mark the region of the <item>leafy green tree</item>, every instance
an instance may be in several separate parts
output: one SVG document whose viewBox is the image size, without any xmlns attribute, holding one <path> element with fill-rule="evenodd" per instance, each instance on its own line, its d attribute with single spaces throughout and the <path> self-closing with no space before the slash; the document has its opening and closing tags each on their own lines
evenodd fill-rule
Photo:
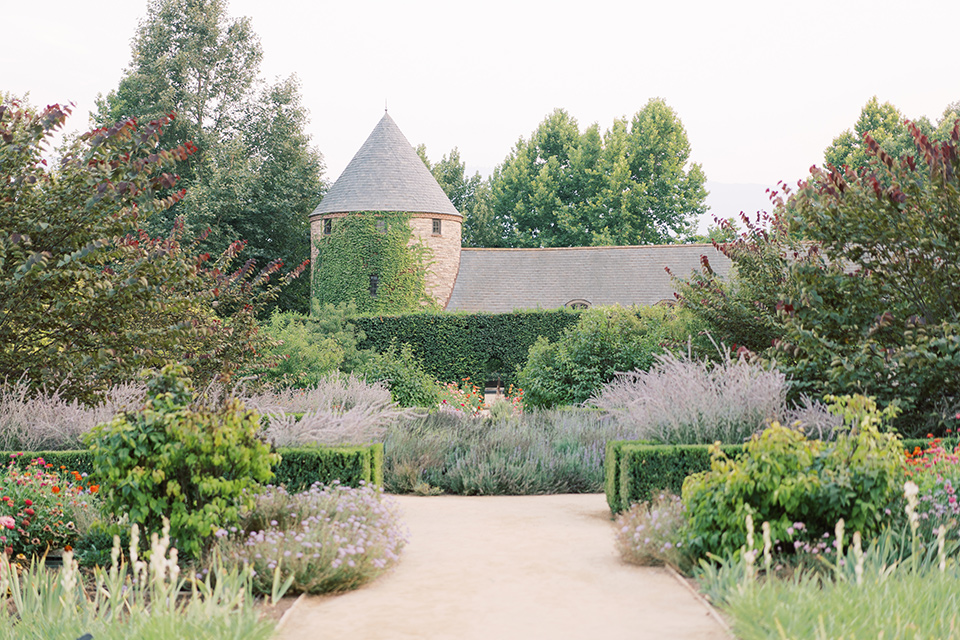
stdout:
<svg viewBox="0 0 960 640">
<path fill-rule="evenodd" d="M 960 400 L 960 291 L 956 286 L 960 274 L 960 124 L 956 122 L 946 142 L 933 142 L 919 125 L 908 123 L 915 155 L 892 156 L 868 133 L 863 139 L 871 159 L 867 169 L 859 174 L 834 168 L 816 169 L 791 199 L 787 211 L 798 234 L 817 246 L 820 260 L 798 265 L 792 270 L 796 293 L 786 301 L 790 306 L 782 348 L 797 368 L 813 367 L 822 371 L 826 386 L 844 393 L 858 392 L 877 396 L 884 404 L 897 403 L 905 410 L 899 425 L 920 431 L 952 425 Z"/>
<path fill-rule="evenodd" d="M 258 101 L 247 105 L 248 120 L 241 124 L 238 136 L 217 146 L 207 159 L 203 178 L 189 190 L 183 204 L 183 214 L 196 228 L 211 230 L 203 249 L 216 252 L 238 237 L 248 241 L 247 255 L 263 265 L 277 259 L 290 266 L 303 262 L 310 256 L 310 235 L 308 214 L 322 198 L 323 186 L 320 178 L 323 168 L 322 157 L 309 145 L 309 137 L 303 132 L 307 122 L 306 111 L 301 102 L 298 82 L 294 76 L 264 89 Z M 281 291 L 278 300 L 278 308 L 305 313 L 309 310 L 309 278 L 295 280 Z"/>
<path fill-rule="evenodd" d="M 149 119 L 172 113 L 177 116 L 165 130 L 160 144 L 175 146 L 191 140 L 200 150 L 180 167 L 181 185 L 188 188 L 189 198 L 163 215 L 155 216 L 148 231 L 167 234 L 177 216 L 183 216 L 188 233 L 210 232 L 202 246 L 215 254 L 223 251 L 234 239 L 244 239 L 259 268 L 278 258 L 291 267 L 309 258 L 308 214 L 322 198 L 322 159 L 306 136 L 307 113 L 302 104 L 298 81 L 294 76 L 262 89 L 259 74 L 262 50 L 248 18 L 229 18 L 224 0 L 152 0 L 132 42 L 132 60 L 116 90 L 99 99 L 95 122 L 105 125 L 130 117 Z M 309 284 L 302 280 L 280 294 L 279 307 L 307 313 L 309 304 Z"/>
<path fill-rule="evenodd" d="M 528 141 L 521 139 L 502 165 L 497 168 L 491 178 L 492 208 L 500 245 L 520 247 L 666 243 L 690 232 L 692 219 L 706 211 L 705 177 L 699 164 L 688 165 L 690 146 L 677 114 L 661 99 L 653 99 L 629 121 L 619 118 L 602 137 L 596 124 L 581 133 L 575 120 L 559 108 L 542 123 Z"/>
<path fill-rule="evenodd" d="M 608 163 L 616 169 L 607 171 L 608 178 L 601 201 L 605 204 L 604 221 L 598 244 L 631 244 L 666 243 L 690 230 L 692 220 L 706 212 L 705 176 L 699 164 L 693 164 L 685 171 L 691 149 L 685 131 L 675 112 L 663 100 L 653 99 L 633 117 L 629 127 L 615 125 L 605 142 L 607 148 L 616 148 L 616 154 L 610 154 Z"/>
<path fill-rule="evenodd" d="M 875 95 L 864 106 L 853 130 L 847 130 L 840 134 L 825 151 L 824 156 L 825 165 L 839 168 L 846 166 L 858 171 L 868 167 L 872 156 L 865 139 L 867 133 L 890 156 L 897 158 L 914 150 L 912 134 L 903 115 L 895 106 L 888 102 L 881 103 Z M 933 126 L 927 118 L 919 118 L 912 123 L 926 135 L 937 137 Z M 949 126 L 943 133 L 948 133 L 954 123 L 950 121 Z"/>
<path fill-rule="evenodd" d="M 178 116 L 165 131 L 161 143 L 166 146 L 193 141 L 201 151 L 179 169 L 186 185 L 194 182 L 207 154 L 219 144 L 231 139 L 245 119 L 244 107 L 251 99 L 263 55 L 261 46 L 248 18 L 229 19 L 225 0 L 152 0 L 147 8 L 147 17 L 142 20 L 132 41 L 132 59 L 117 89 L 98 99 L 98 113 L 94 116 L 96 123 L 107 124 L 133 117 L 150 120 L 173 112 Z"/>
<path fill-rule="evenodd" d="M 907 123 L 914 150 L 895 159 L 869 132 L 862 137 L 869 163 L 859 171 L 846 167 L 813 168 L 810 177 L 785 199 L 779 198 L 771 228 L 761 228 L 722 248 L 734 262 L 735 272 L 728 283 L 720 283 L 706 268 L 680 286 L 684 305 L 719 329 L 721 339 L 739 341 L 765 359 L 774 360 L 792 379 L 792 396 L 803 392 L 815 397 L 836 393 L 874 395 L 882 406 L 899 405 L 902 413 L 894 425 L 907 436 L 955 428 L 960 405 L 960 299 L 956 283 L 960 277 L 960 122 L 956 121 L 945 142 L 932 140 L 920 125 Z"/>
<path fill-rule="evenodd" d="M 37 113 L 14 102 L 0 104 L 0 379 L 25 379 L 34 386 L 64 385 L 64 395 L 92 401 L 103 388 L 132 378 L 140 369 L 180 360 L 193 366 L 198 383 L 230 375 L 259 356 L 266 342 L 257 332 L 256 314 L 276 297 L 276 287 L 260 288 L 280 267 L 274 262 L 259 271 L 251 261 L 235 271 L 230 266 L 244 246 L 235 242 L 219 257 L 194 253 L 182 245 L 183 227 L 177 224 L 168 236 L 153 238 L 141 228 L 151 217 L 167 210 L 185 197 L 172 171 L 196 150 L 190 142 L 169 151 L 158 146 L 167 118 L 138 127 L 132 119 L 84 135 L 62 150 L 59 165 L 49 170 L 41 154 L 70 111 L 55 105 Z"/>
<path fill-rule="evenodd" d="M 567 203 L 571 203 L 576 195 L 570 157 L 579 144 L 580 133 L 576 121 L 565 110 L 557 109 L 543 121 L 527 142 L 521 138 L 503 164 L 495 168 L 490 183 L 495 226 L 499 235 L 498 246 L 519 247 L 558 246 L 572 246 L 579 243 L 564 237 L 564 230 L 560 228 L 558 211 Z"/>
</svg>

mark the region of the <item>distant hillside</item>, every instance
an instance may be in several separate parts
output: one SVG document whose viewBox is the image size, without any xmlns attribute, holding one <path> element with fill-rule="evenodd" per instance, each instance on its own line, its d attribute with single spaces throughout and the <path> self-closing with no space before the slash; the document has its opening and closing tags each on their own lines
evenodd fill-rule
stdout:
<svg viewBox="0 0 960 640">
<path fill-rule="evenodd" d="M 758 184 L 732 184 L 707 181 L 706 186 L 709 193 L 706 200 L 709 210 L 700 220 L 697 231 L 705 232 L 708 226 L 712 225 L 714 216 L 721 218 L 728 218 L 733 217 L 739 221 L 739 215 L 742 210 L 753 218 L 758 211 L 769 211 L 771 207 L 766 190 L 769 186 Z"/>
</svg>

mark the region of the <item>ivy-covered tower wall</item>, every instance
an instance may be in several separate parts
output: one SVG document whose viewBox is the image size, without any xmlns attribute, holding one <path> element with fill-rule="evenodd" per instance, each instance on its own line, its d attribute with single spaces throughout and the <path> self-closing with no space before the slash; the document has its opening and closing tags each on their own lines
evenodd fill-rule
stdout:
<svg viewBox="0 0 960 640">
<path fill-rule="evenodd" d="M 386 113 L 310 216 L 314 281 L 312 286 L 314 302 L 324 303 L 354 300 L 361 311 L 400 311 L 426 305 L 444 308 L 451 296 L 459 271 L 461 244 L 462 217 L 390 116 Z"/>
</svg>

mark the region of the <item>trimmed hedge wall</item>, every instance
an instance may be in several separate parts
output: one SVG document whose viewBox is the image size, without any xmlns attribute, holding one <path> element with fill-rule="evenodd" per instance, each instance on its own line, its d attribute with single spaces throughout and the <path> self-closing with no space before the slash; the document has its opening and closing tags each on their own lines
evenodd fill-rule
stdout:
<svg viewBox="0 0 960 640">
<path fill-rule="evenodd" d="M 366 336 L 365 340 L 358 344 L 358 348 L 385 351 L 394 337 L 398 344 L 409 343 L 413 353 L 423 360 L 425 371 L 443 382 L 459 381 L 468 376 L 475 384 L 482 385 L 490 373 L 499 372 L 504 385 L 514 383 L 516 370 L 526 362 L 529 349 L 540 335 L 555 342 L 566 328 L 576 323 L 580 312 L 567 309 L 551 310 L 531 310 L 500 314 L 476 313 L 421 313 L 390 316 L 358 316 L 351 320 Z"/>
<path fill-rule="evenodd" d="M 659 445 L 644 441 L 609 441 L 606 448 L 605 465 L 605 493 L 611 510 L 615 515 L 635 503 L 649 500 L 657 492 L 665 489 L 680 496 L 684 479 L 691 474 L 709 470 L 711 459 L 708 445 Z M 925 439 L 907 439 L 903 441 L 904 450 L 911 451 L 916 447 L 925 448 L 929 441 Z M 729 457 L 734 458 L 743 451 L 743 445 L 722 445 L 721 449 Z M 956 438 L 944 439 L 940 440 L 945 448 L 955 448 L 960 441 Z"/>
<path fill-rule="evenodd" d="M 316 447 L 278 450 L 281 456 L 281 462 L 274 470 L 276 474 L 275 482 L 286 486 L 289 491 L 300 491 L 317 482 L 328 484 L 337 479 L 342 484 L 355 487 L 362 481 L 368 484 L 383 485 L 383 443 L 375 443 L 367 446 L 341 447 Z"/>
<path fill-rule="evenodd" d="M 379 485 L 383 485 L 383 443 L 375 443 L 366 446 L 331 447 L 280 448 L 281 462 L 274 470 L 276 475 L 273 482 L 284 485 L 291 491 L 300 491 L 317 482 L 328 484 L 336 480 L 347 486 L 357 487 L 362 482 Z M 64 466 L 69 470 L 88 474 L 93 472 L 91 457 L 88 451 L 63 451 L 26 452 L 17 458 L 17 466 L 25 466 L 33 459 L 40 458 L 57 468 Z M 1 454 L 5 461 L 11 456 L 9 452 Z"/>
</svg>

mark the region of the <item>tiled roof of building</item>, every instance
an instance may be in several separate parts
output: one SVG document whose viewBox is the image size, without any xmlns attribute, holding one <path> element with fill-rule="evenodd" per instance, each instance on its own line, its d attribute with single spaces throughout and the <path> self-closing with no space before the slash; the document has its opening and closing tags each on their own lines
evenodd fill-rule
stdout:
<svg viewBox="0 0 960 640">
<path fill-rule="evenodd" d="M 441 213 L 459 215 L 456 209 L 391 117 L 386 113 L 311 215 L 361 211 L 398 211 L 416 213 Z"/>
<path fill-rule="evenodd" d="M 701 256 L 706 256 L 716 274 L 727 277 L 732 262 L 710 244 L 529 249 L 462 249 L 460 270 L 446 310 L 497 313 L 521 309 L 562 307 L 574 301 L 584 302 L 591 306 L 619 304 L 624 306 L 633 304 L 650 305 L 667 300 L 674 300 L 674 290 L 667 267 L 678 277 L 687 277 L 695 269 L 701 269 Z"/>
</svg>

